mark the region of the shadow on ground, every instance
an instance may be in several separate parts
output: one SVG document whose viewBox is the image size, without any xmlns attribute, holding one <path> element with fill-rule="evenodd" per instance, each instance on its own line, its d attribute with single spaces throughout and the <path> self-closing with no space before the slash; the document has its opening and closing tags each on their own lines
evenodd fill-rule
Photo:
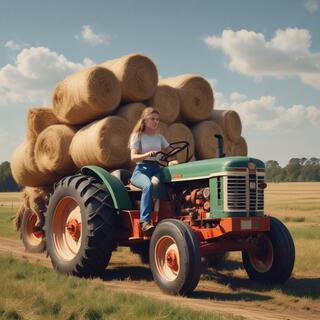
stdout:
<svg viewBox="0 0 320 320">
<path fill-rule="evenodd" d="M 230 275 L 226 274 L 219 270 L 212 270 L 207 272 L 203 275 L 203 279 L 208 280 L 216 281 L 216 282 L 227 286 L 234 290 L 245 289 L 252 291 L 265 292 L 271 290 L 280 290 L 283 294 L 299 298 L 304 297 L 314 299 L 320 299 L 320 278 L 295 278 L 293 277 L 286 282 L 285 284 L 281 285 L 271 285 L 258 283 L 253 281 L 248 278 L 243 278 Z"/>
</svg>

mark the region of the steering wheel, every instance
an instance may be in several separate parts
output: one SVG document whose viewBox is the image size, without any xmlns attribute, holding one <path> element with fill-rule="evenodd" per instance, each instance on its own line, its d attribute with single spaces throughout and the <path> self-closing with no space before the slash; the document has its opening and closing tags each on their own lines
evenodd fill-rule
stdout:
<svg viewBox="0 0 320 320">
<path fill-rule="evenodd" d="M 190 144 L 186 141 L 176 141 L 178 142 L 170 143 L 168 147 L 172 147 L 172 150 L 167 153 L 160 151 L 155 154 L 155 159 L 158 164 L 162 166 L 168 166 L 169 161 L 170 163 L 170 158 L 174 157 L 177 154 L 181 152 L 186 149 L 186 158 L 185 162 L 189 162 L 191 160 L 192 156 L 193 155 L 189 156 L 189 148 Z"/>
</svg>

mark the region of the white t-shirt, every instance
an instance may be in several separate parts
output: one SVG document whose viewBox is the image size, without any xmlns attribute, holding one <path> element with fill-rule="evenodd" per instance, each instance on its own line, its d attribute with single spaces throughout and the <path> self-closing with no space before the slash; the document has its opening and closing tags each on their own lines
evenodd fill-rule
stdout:
<svg viewBox="0 0 320 320">
<path fill-rule="evenodd" d="M 137 135 L 133 135 L 131 138 L 130 143 L 130 149 L 137 149 L 142 154 L 151 151 L 160 151 L 165 148 L 169 146 L 169 144 L 162 134 L 160 134 L 148 135 L 144 133 L 141 133 L 140 138 L 140 140 Z M 155 157 L 149 157 L 145 159 L 148 160 L 155 160 Z"/>
</svg>

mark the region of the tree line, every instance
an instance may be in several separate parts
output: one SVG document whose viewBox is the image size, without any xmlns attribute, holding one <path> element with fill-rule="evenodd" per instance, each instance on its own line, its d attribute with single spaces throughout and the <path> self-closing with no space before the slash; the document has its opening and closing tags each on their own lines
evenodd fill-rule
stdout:
<svg viewBox="0 0 320 320">
<path fill-rule="evenodd" d="M 305 158 L 294 158 L 290 159 L 288 164 L 282 168 L 276 160 L 269 160 L 265 162 L 266 168 L 266 182 L 292 182 L 315 181 L 320 181 L 320 159 L 313 157 L 309 159 Z M 0 192 L 14 192 L 19 191 L 23 188 L 18 185 L 15 181 L 12 176 L 10 164 L 7 160 L 0 165 Z"/>
</svg>

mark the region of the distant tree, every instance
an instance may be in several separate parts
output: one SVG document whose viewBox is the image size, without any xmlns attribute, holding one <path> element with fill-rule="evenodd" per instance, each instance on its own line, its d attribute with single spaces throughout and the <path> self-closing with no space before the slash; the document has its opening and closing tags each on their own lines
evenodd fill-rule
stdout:
<svg viewBox="0 0 320 320">
<path fill-rule="evenodd" d="M 13 178 L 11 171 L 10 163 L 6 161 L 1 164 L 0 165 L 0 192 L 11 192 L 20 191 L 21 189 L 21 187 L 17 184 Z"/>
<path fill-rule="evenodd" d="M 294 158 L 290 159 L 288 164 L 283 168 L 281 168 L 278 162 L 274 160 L 269 160 L 265 162 L 266 170 L 266 182 L 278 182 L 287 181 L 291 182 L 298 181 L 320 181 L 320 159 L 313 157 L 309 159 L 304 157 L 302 158 Z"/>
</svg>

